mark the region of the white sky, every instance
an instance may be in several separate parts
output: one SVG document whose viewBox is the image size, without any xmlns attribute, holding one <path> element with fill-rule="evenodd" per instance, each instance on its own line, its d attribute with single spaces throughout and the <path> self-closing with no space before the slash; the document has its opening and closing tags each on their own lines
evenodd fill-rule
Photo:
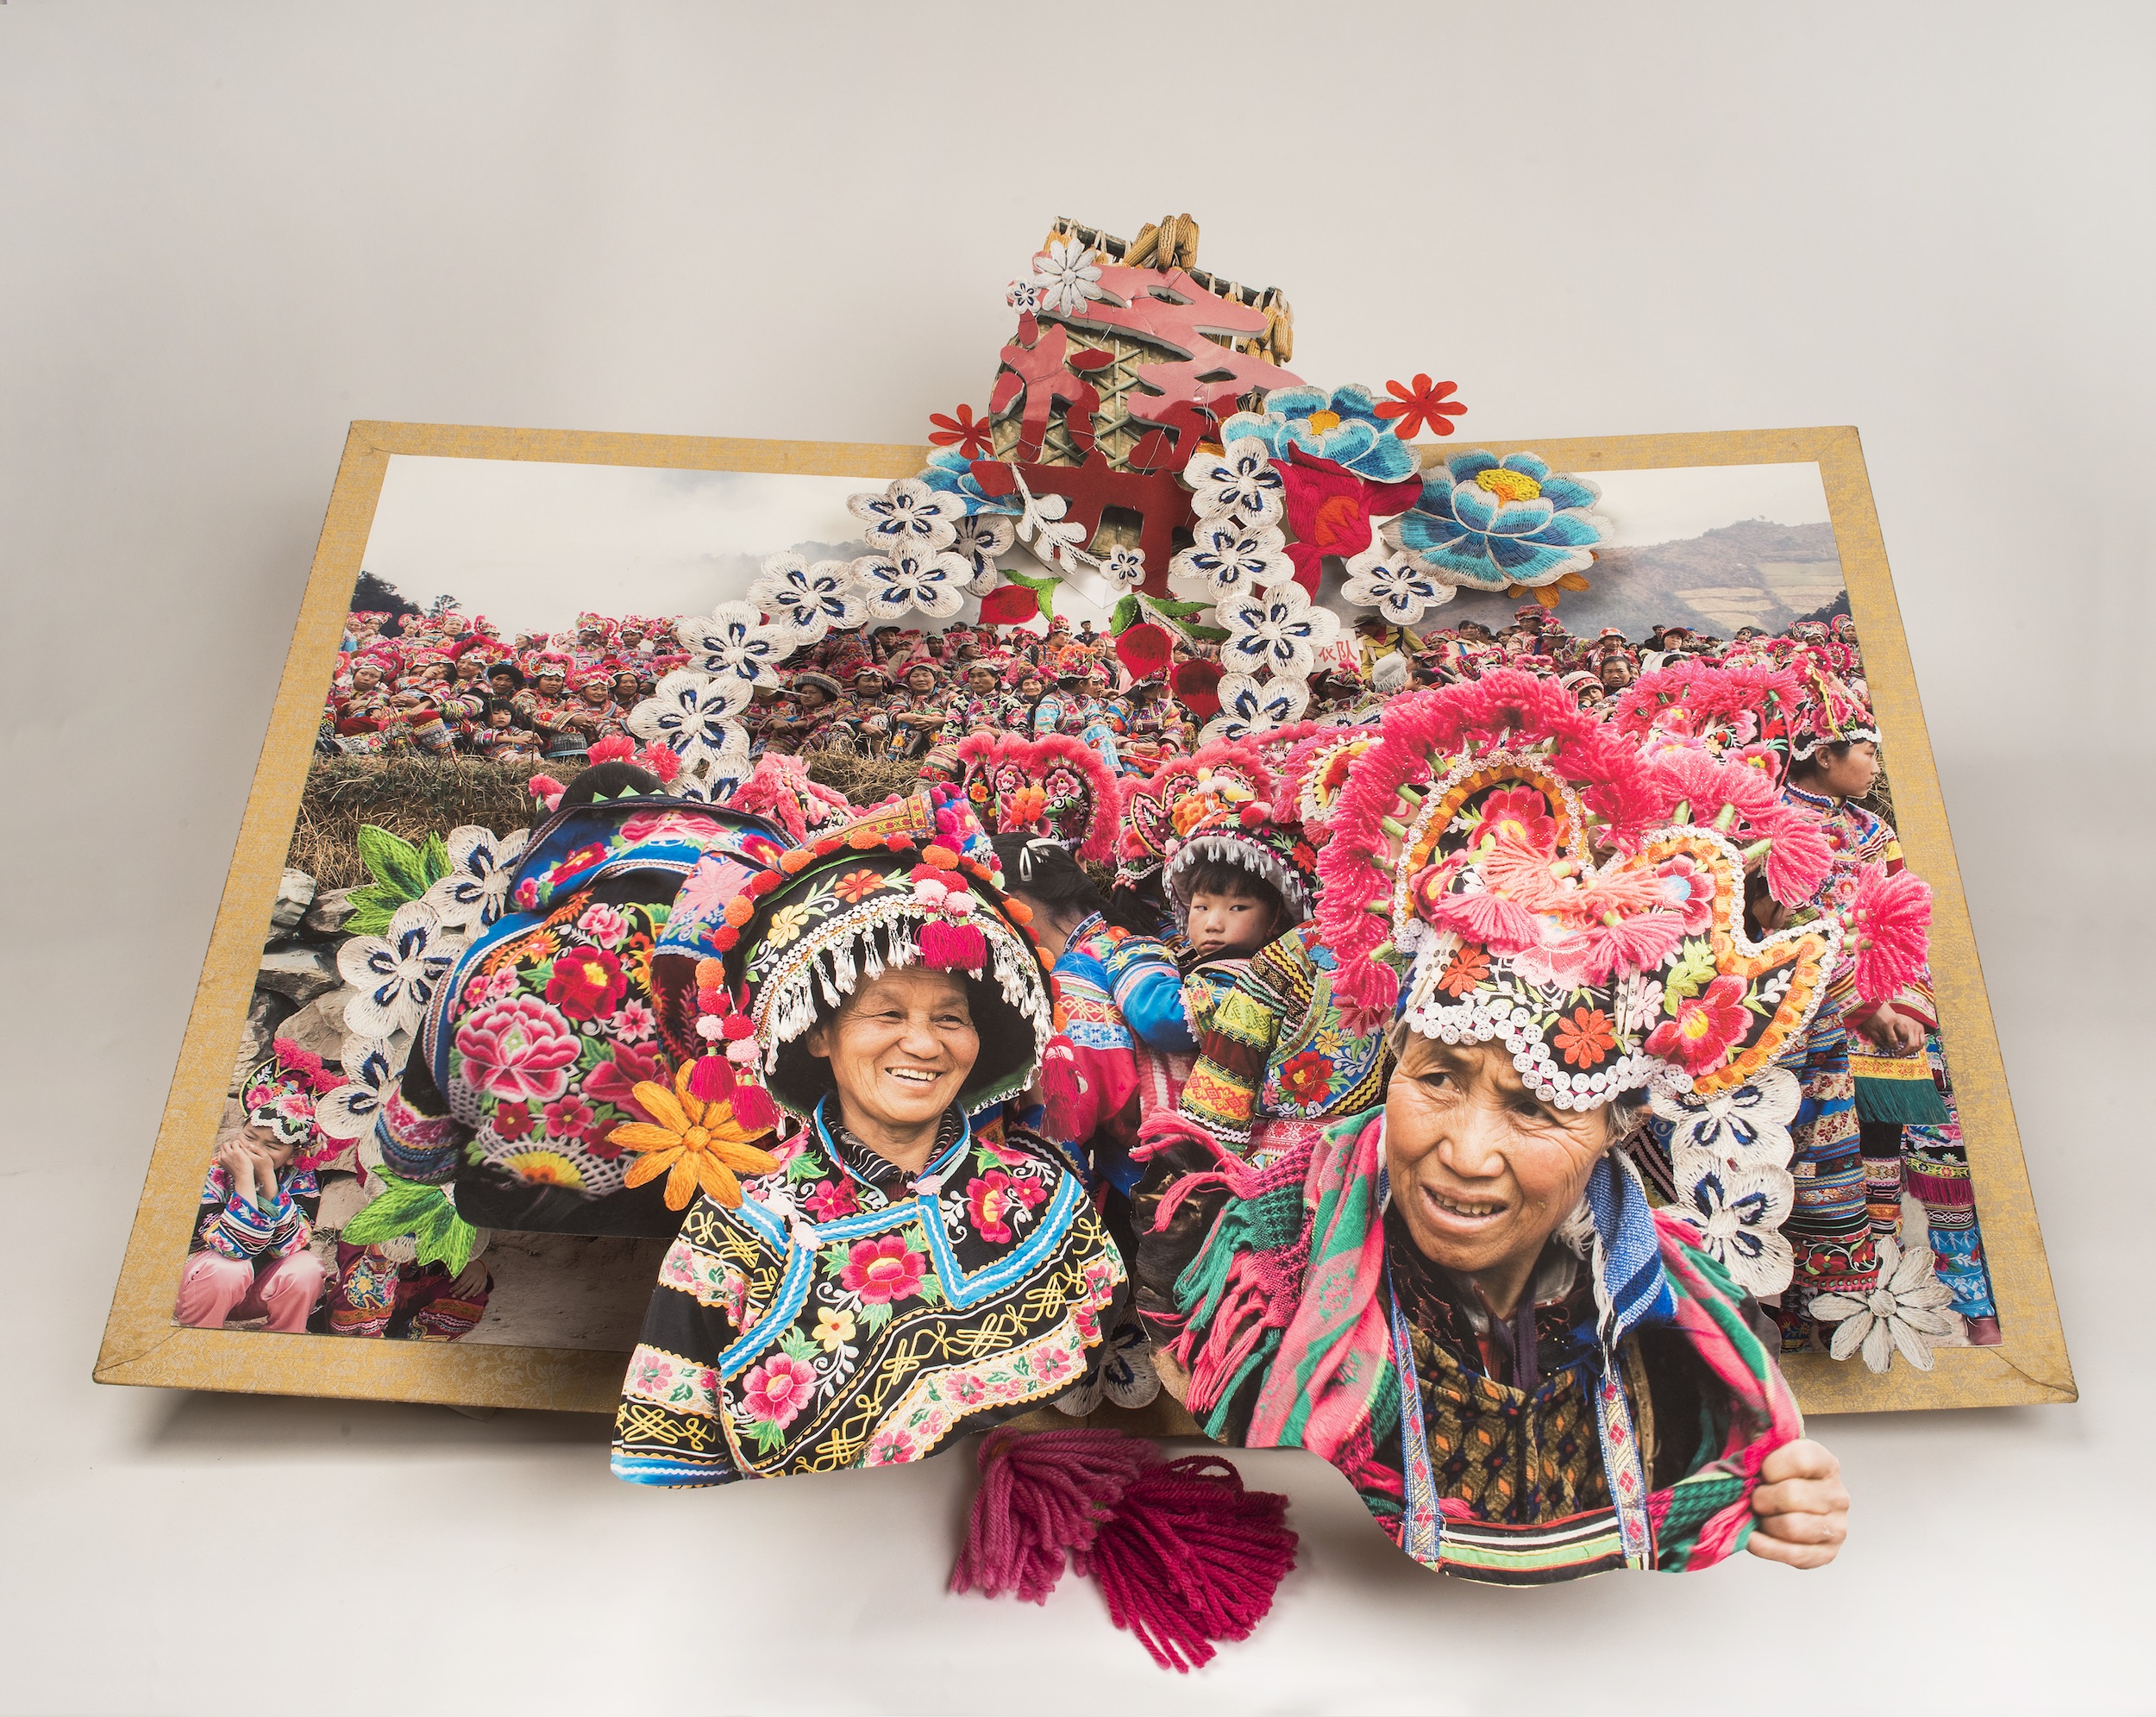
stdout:
<svg viewBox="0 0 2156 1717">
<path fill-rule="evenodd" d="M 849 558 L 862 551 L 847 496 L 880 485 L 862 478 L 715 472 L 392 455 L 367 545 L 364 566 L 422 605 L 439 592 L 454 592 L 469 613 L 487 615 L 506 632 L 561 630 L 585 607 L 608 614 L 696 612 L 743 594 L 765 555 L 793 549 L 813 558 Z M 1744 518 L 1764 517 L 1790 524 L 1827 520 L 1827 499 L 1815 463 L 1600 472 L 1601 512 L 1612 522 L 1615 543 L 1639 545 L 1689 538 Z M 1104 621 L 1106 605 L 1085 599 L 1081 586 L 1058 592 L 1058 612 Z M 1036 570 L 1023 549 L 1012 564 Z"/>
<path fill-rule="evenodd" d="M 1790 525 L 1829 520 L 1828 505 L 1816 462 L 1608 471 L 1591 474 L 1603 492 L 1596 511 L 1612 522 L 1614 544 L 1639 546 L 1688 539 L 1739 521 L 1758 517 Z"/>
</svg>

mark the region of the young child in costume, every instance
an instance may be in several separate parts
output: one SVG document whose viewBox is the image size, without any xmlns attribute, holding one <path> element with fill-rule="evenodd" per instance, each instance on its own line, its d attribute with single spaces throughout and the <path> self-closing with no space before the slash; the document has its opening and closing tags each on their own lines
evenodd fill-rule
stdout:
<svg viewBox="0 0 2156 1717">
<path fill-rule="evenodd" d="M 204 1185 L 174 1314 L 178 1323 L 218 1329 L 230 1318 L 266 1318 L 269 1331 L 303 1332 L 324 1286 L 325 1268 L 309 1249 L 320 1197 L 314 1166 L 338 1149 L 336 1141 L 323 1139 L 316 1125 L 316 1100 L 339 1083 L 317 1057 L 281 1037 L 242 1081 L 240 1098 L 246 1112 L 242 1125 L 219 1138 Z"/>
<path fill-rule="evenodd" d="M 1874 1246 L 1883 1240 L 1900 1256 L 1904 1191 L 1922 1208 L 1938 1280 L 1946 1287 L 1972 1344 L 1996 1344 L 2002 1337 L 1927 968 L 1921 968 L 1887 1002 L 1851 1005 L 1844 1017 L 1862 1158 L 1863 1191 Z M 1895 876 L 1906 869 L 1897 834 L 1886 821 L 1855 801 L 1871 793 L 1880 773 L 1877 724 L 1858 689 L 1808 658 L 1797 666 L 1803 689 L 1794 715 L 1783 800 L 1822 819 L 1833 855 L 1832 867 L 1809 907 L 1814 912 L 1849 912 L 1865 872 L 1878 868 Z M 1851 1280 L 1820 1283 L 1830 1312 L 1867 1295 L 1871 1285 L 1859 1255 Z M 1848 1332 L 1821 1330 L 1832 1351 Z"/>
<path fill-rule="evenodd" d="M 541 755 L 537 733 L 517 724 L 515 705 L 511 699 L 497 697 L 488 699 L 483 724 L 475 736 L 475 749 L 479 755 L 492 761 L 536 761 Z"/>
</svg>

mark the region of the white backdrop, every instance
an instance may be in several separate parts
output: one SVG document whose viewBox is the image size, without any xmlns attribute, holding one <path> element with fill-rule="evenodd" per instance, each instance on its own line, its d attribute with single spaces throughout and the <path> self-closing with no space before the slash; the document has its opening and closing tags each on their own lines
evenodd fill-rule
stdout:
<svg viewBox="0 0 2156 1717">
<path fill-rule="evenodd" d="M 0 5 L 0 564 L 8 781 L 0 1301 L 8 1309 L 0 1416 L 0 1707 L 26 1712 L 499 1710 L 1421 1712 L 1514 1709 L 2148 1709 L 2149 1168 L 2146 899 L 2112 899 L 2148 869 L 2152 121 L 2146 7 L 1307 6 L 105 6 Z M 1123 230 L 1188 208 L 1202 222 L 1206 260 L 1290 292 L 1302 374 L 1377 383 L 1420 369 L 1459 380 L 1481 438 L 1848 423 L 1861 427 L 1956 830 L 2084 1399 L 2078 1407 L 1821 1420 L 1857 1497 L 1853 1543 L 1832 1570 L 1804 1576 L 1752 1561 L 1683 1582 L 1613 1576 L 1545 1594 L 1495 1593 L 1421 1575 L 1383 1543 L 1331 1470 L 1294 1454 L 1246 1457 L 1254 1481 L 1291 1491 L 1305 1556 L 1257 1639 L 1187 1681 L 1161 1675 L 1075 1580 L 1042 1609 L 940 1594 L 970 1474 L 962 1462 L 703 1495 L 639 1494 L 607 1476 L 599 1421 L 100 1389 L 88 1374 L 347 421 L 354 417 L 896 442 L 919 440 L 929 412 L 982 400 L 1009 318 L 1000 291 L 1059 212 Z"/>
</svg>

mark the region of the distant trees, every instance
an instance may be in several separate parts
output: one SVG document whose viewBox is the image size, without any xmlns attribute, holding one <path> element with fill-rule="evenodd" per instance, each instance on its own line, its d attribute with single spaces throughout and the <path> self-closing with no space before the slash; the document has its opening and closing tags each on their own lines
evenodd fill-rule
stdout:
<svg viewBox="0 0 2156 1717">
<path fill-rule="evenodd" d="M 393 585 L 370 572 L 363 570 L 355 582 L 348 612 L 383 612 L 393 615 L 418 615 L 423 611 L 417 605 L 400 594 Z"/>
</svg>

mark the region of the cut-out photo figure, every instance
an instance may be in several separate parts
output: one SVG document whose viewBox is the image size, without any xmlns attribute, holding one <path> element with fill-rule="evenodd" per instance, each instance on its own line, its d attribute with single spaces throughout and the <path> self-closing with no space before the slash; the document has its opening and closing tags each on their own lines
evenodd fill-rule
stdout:
<svg viewBox="0 0 2156 1717">
<path fill-rule="evenodd" d="M 1804 1567 L 1831 1560 L 1845 1531 L 1846 1501 L 1832 1455 L 1808 1439 L 1776 1360 L 1780 1338 L 1757 1297 L 1788 1284 L 1792 1151 L 1822 1106 L 1802 1077 L 1831 980 L 1868 999 L 1893 993 L 1922 956 L 1922 901 L 1871 876 L 1850 907 L 1767 934 L 1745 916 L 1748 868 L 1777 900 L 1810 902 L 1830 861 L 1823 826 L 1750 758 L 1703 745 L 1642 744 L 1592 718 L 1553 682 L 1502 670 L 1395 705 L 1327 806 L 1318 915 L 1329 1006 L 1352 1031 L 1384 1031 L 1391 1064 L 1377 1106 L 1326 1125 L 1213 1131 L 1185 1108 L 1147 1121 L 1138 1202 L 1139 1306 L 1156 1336 L 1156 1366 L 1210 1435 L 1238 1445 L 1309 1447 L 1342 1469 L 1395 1541 L 1424 1564 L 1492 1582 L 1547 1582 L 1621 1567 L 1701 1569 L 1740 1549 Z"/>
<path fill-rule="evenodd" d="M 668 1200 L 689 1205 L 661 1273 L 617 1411 L 613 1469 L 632 1482 L 679 1486 L 909 1461 L 1050 1400 L 1087 1380 L 1121 1313 L 1126 1275 L 1073 1158 L 1018 1122 L 1014 1101 L 1033 1084 L 1052 1030 L 1052 1003 L 1028 907 L 1007 895 L 993 846 L 956 788 L 946 786 L 873 810 L 763 868 L 712 856 L 683 882 L 650 963 L 661 1033 L 679 1064 L 674 1089 L 636 1087 L 649 1119 L 616 1136 L 642 1156 L 630 1181 L 663 1169 Z"/>
</svg>

